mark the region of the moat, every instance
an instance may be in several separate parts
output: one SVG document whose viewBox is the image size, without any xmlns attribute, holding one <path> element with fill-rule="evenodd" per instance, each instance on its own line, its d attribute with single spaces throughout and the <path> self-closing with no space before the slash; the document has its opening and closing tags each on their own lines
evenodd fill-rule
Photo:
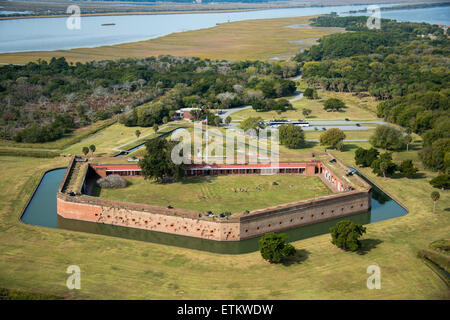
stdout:
<svg viewBox="0 0 450 320">
<path fill-rule="evenodd" d="M 238 254 L 252 252 L 258 250 L 257 238 L 238 241 L 224 242 L 182 236 L 160 232 L 118 226 L 77 220 L 65 219 L 57 215 L 56 208 L 56 194 L 67 168 L 51 170 L 44 175 L 29 204 L 20 219 L 25 223 L 32 225 L 54 228 L 59 228 L 81 232 L 85 232 L 117 237 L 134 240 L 144 241 L 193 249 L 225 254 Z M 369 181 L 363 177 L 372 187 L 371 210 L 366 212 L 286 230 L 282 231 L 288 236 L 290 241 L 295 241 L 328 233 L 330 227 L 340 220 L 349 219 L 361 224 L 368 224 L 405 215 L 408 211 Z"/>
</svg>

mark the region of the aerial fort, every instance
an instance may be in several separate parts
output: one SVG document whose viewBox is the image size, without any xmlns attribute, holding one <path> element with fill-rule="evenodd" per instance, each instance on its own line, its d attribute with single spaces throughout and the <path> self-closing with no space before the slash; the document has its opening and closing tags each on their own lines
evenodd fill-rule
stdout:
<svg viewBox="0 0 450 320">
<path fill-rule="evenodd" d="M 301 161 L 289 162 L 280 162 L 275 168 L 269 164 L 197 164 L 187 166 L 185 183 L 153 187 L 149 181 L 144 182 L 139 165 L 115 158 L 97 158 L 93 161 L 79 157 L 72 157 L 57 193 L 57 214 L 64 218 L 135 228 L 219 241 L 237 241 L 260 236 L 269 232 L 274 232 L 368 211 L 371 205 L 371 187 L 340 161 L 328 153 L 316 153 Z M 120 175 L 130 181 L 131 186 L 111 195 L 102 191 L 98 192 L 97 179 L 110 175 Z M 230 178 L 243 183 L 248 179 L 254 182 L 256 177 L 260 183 L 251 188 L 235 188 L 211 190 L 207 195 L 197 196 L 197 190 L 214 187 L 214 178 L 221 179 L 220 184 L 225 186 Z M 209 202 L 213 206 L 221 205 L 224 212 L 220 213 L 205 209 Z M 241 212 L 225 211 L 229 205 L 238 210 L 240 206 Z M 179 198 L 186 198 L 186 202 L 175 205 L 173 201 L 177 202 Z M 162 199 L 159 193 L 161 188 L 166 188 Z M 140 186 L 139 192 L 132 188 L 136 185 Z M 318 188 L 311 197 L 315 185 Z M 129 196 L 133 196 L 133 201 L 128 201 Z M 242 210 L 247 207 L 252 210 Z"/>
</svg>

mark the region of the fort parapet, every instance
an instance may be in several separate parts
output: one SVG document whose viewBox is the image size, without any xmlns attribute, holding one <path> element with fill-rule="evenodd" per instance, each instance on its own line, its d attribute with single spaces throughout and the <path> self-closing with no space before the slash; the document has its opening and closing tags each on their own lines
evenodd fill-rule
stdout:
<svg viewBox="0 0 450 320">
<path fill-rule="evenodd" d="M 57 193 L 57 213 L 65 218 L 115 225 L 220 241 L 237 241 L 260 236 L 269 232 L 275 232 L 368 211 L 371 204 L 371 187 L 357 175 L 348 175 L 349 170 L 342 162 L 325 153 L 323 158 L 307 161 L 280 163 L 278 167 L 252 164 L 234 165 L 195 165 L 188 167 L 188 175 L 199 175 L 262 174 L 266 170 L 277 170 L 271 174 L 290 174 L 319 176 L 335 194 L 312 199 L 304 200 L 233 215 L 224 218 L 207 216 L 197 211 L 102 199 L 83 194 L 88 180 L 85 175 L 80 178 L 73 175 L 85 160 L 73 157 Z M 100 176 L 115 174 L 130 176 L 141 175 L 138 165 L 122 164 L 110 164 L 88 163 L 88 170 L 79 170 L 80 174 L 86 175 L 93 174 Z M 74 181 L 83 181 L 83 185 L 79 186 L 80 193 L 69 192 L 74 185 Z M 79 188 L 75 182 L 75 189 Z"/>
</svg>

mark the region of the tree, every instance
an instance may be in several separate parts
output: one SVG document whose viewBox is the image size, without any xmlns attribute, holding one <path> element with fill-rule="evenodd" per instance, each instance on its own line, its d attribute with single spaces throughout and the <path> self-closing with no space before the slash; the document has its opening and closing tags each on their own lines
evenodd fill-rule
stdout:
<svg viewBox="0 0 450 320">
<path fill-rule="evenodd" d="M 138 139 L 141 134 L 140 130 L 136 130 L 135 133 L 135 134 Z"/>
<path fill-rule="evenodd" d="M 306 119 L 312 112 L 312 110 L 305 108 L 303 108 L 302 111 L 302 113 L 305 117 Z"/>
<path fill-rule="evenodd" d="M 380 155 L 380 157 L 372 162 L 371 167 L 372 168 L 374 173 L 381 176 L 382 175 L 384 177 L 393 175 L 397 169 L 397 165 L 392 161 L 392 153 L 388 152 L 385 153 Z"/>
<path fill-rule="evenodd" d="M 190 111 L 190 113 L 192 116 L 194 120 L 199 120 L 200 118 L 203 114 L 202 110 L 200 109 L 194 109 Z"/>
<path fill-rule="evenodd" d="M 314 89 L 312 88 L 307 88 L 303 93 L 304 96 L 309 99 L 313 99 L 314 95 Z"/>
<path fill-rule="evenodd" d="M 331 242 L 338 247 L 344 250 L 349 251 L 356 251 L 360 248 L 361 244 L 359 238 L 366 232 L 366 228 L 359 224 L 355 224 L 353 221 L 347 220 L 342 220 L 336 224 L 336 226 L 330 228 L 330 231 L 332 239 Z"/>
<path fill-rule="evenodd" d="M 291 244 L 286 244 L 287 238 L 286 234 L 267 233 L 260 238 L 258 242 L 261 255 L 263 258 L 271 263 L 280 263 L 285 256 L 291 256 L 295 254 L 296 250 Z"/>
<path fill-rule="evenodd" d="M 375 147 L 380 147 L 384 149 L 391 150 L 397 150 L 405 148 L 405 140 L 401 131 L 393 127 L 385 125 L 387 126 L 377 126 L 377 127 L 373 135 L 370 137 L 369 142 Z"/>
<path fill-rule="evenodd" d="M 96 149 L 95 144 L 94 146 L 93 144 L 89 146 L 90 152 L 91 150 L 92 155 L 92 157 Z"/>
<path fill-rule="evenodd" d="M 355 164 L 364 167 L 370 167 L 373 161 L 377 159 L 379 154 L 378 150 L 374 148 L 371 148 L 367 150 L 361 147 L 356 150 L 355 155 Z"/>
<path fill-rule="evenodd" d="M 440 199 L 440 193 L 438 191 L 435 191 L 431 192 L 431 198 L 434 204 L 433 209 L 433 213 L 435 213 L 436 206 L 436 202 Z"/>
<path fill-rule="evenodd" d="M 82 151 L 85 156 L 89 153 L 89 148 L 85 146 L 85 147 L 82 148 Z"/>
<path fill-rule="evenodd" d="M 222 118 L 220 116 L 212 114 L 213 113 L 208 113 L 206 117 L 207 117 L 207 124 L 210 125 L 215 126 L 219 126 L 222 122 Z"/>
<path fill-rule="evenodd" d="M 325 132 L 320 135 L 320 143 L 321 145 L 325 145 L 334 148 L 336 148 L 337 144 L 345 139 L 346 137 L 345 133 L 341 130 L 337 128 L 332 128 L 325 131 Z"/>
<path fill-rule="evenodd" d="M 262 118 L 260 117 L 249 117 L 241 122 L 239 126 L 241 129 L 245 131 L 253 129 L 257 131 L 260 129 L 264 128 L 264 126 L 262 122 Z"/>
<path fill-rule="evenodd" d="M 379 165 L 379 168 L 383 174 L 383 177 L 386 178 L 386 172 L 389 168 L 389 162 L 385 161 L 381 161 Z"/>
<path fill-rule="evenodd" d="M 443 189 L 441 190 L 450 189 L 450 174 L 442 174 L 437 176 L 430 181 L 430 183 L 433 187 Z"/>
<path fill-rule="evenodd" d="M 339 99 L 335 98 L 328 98 L 324 103 L 324 109 L 328 111 L 339 111 L 343 108 L 345 107 L 345 103 Z"/>
<path fill-rule="evenodd" d="M 229 116 L 227 116 L 225 120 L 226 125 L 229 126 L 232 121 L 232 118 Z"/>
<path fill-rule="evenodd" d="M 404 142 L 406 145 L 407 151 L 409 151 L 409 146 L 413 140 L 412 136 L 409 134 L 407 134 L 404 138 Z"/>
<path fill-rule="evenodd" d="M 228 108 L 231 106 L 233 99 L 237 98 L 236 97 L 236 94 L 231 92 L 224 92 L 217 95 L 217 98 L 221 103 L 224 108 Z"/>
<path fill-rule="evenodd" d="M 418 171 L 418 168 L 414 167 L 412 160 L 405 160 L 403 161 L 402 161 L 398 168 L 400 173 L 404 176 L 408 178 L 413 178 Z"/>
<path fill-rule="evenodd" d="M 343 151 L 345 146 L 343 142 L 344 141 L 339 141 L 335 146 L 337 150 L 339 150 L 341 152 Z"/>
<path fill-rule="evenodd" d="M 159 126 L 156 124 L 154 124 L 153 127 L 153 129 L 155 133 L 159 130 Z"/>
<path fill-rule="evenodd" d="M 305 147 L 306 143 L 305 142 L 305 136 L 303 131 L 301 127 L 290 124 L 284 124 L 279 127 L 279 138 L 281 144 L 286 146 L 291 149 L 297 149 Z"/>
<path fill-rule="evenodd" d="M 170 142 L 165 139 L 157 139 L 159 138 L 148 141 L 146 145 L 146 152 L 143 159 L 139 160 L 139 166 L 145 179 L 154 179 L 160 182 L 164 182 L 168 178 L 172 178 L 176 180 L 182 179 L 185 175 L 185 166 L 182 164 L 178 165 L 173 162 L 171 156 L 172 150 L 176 144 L 175 142 Z"/>
<path fill-rule="evenodd" d="M 419 152 L 419 157 L 420 155 L 422 161 L 425 166 L 434 170 L 437 170 L 441 172 L 446 172 L 448 168 L 449 164 L 448 159 L 448 155 L 450 152 L 450 138 L 442 138 L 444 139 L 439 139 L 433 142 L 432 145 L 424 148 Z M 447 156 L 447 162 L 446 159 L 446 154 Z"/>
<path fill-rule="evenodd" d="M 316 99 L 314 100 L 319 99 L 318 93 L 317 90 L 314 90 L 313 95 L 313 99 Z"/>
</svg>

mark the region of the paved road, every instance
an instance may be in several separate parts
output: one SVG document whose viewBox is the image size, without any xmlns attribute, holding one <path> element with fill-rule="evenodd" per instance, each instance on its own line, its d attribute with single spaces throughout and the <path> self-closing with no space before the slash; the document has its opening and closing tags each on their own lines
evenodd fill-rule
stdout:
<svg viewBox="0 0 450 320">
<path fill-rule="evenodd" d="M 362 121 L 348 120 L 350 121 L 342 120 L 307 120 L 312 126 L 329 125 L 352 125 L 352 124 L 356 125 L 357 123 L 362 124 L 367 124 L 384 125 L 388 125 L 388 123 L 381 121 L 373 120 L 375 121 Z"/>
<path fill-rule="evenodd" d="M 301 128 L 305 131 L 324 131 L 333 128 L 338 128 L 344 131 L 361 131 L 372 130 L 376 128 L 372 126 L 361 126 L 363 125 L 358 126 L 355 124 L 360 123 L 364 123 L 362 122 L 356 122 L 358 121 L 350 122 L 344 122 L 348 125 L 336 125 L 333 123 L 337 121 L 330 121 L 320 121 L 320 126 L 319 124 L 310 122 L 310 126 L 308 127 L 303 127 Z M 238 122 L 233 122 L 227 127 L 232 128 L 236 128 L 240 125 L 239 124 Z"/>
<path fill-rule="evenodd" d="M 340 129 L 344 131 L 360 131 L 373 130 L 374 128 L 375 127 L 364 126 L 360 126 L 352 125 L 354 126 L 348 125 L 349 126 L 329 125 L 320 125 L 313 126 L 315 125 L 311 125 L 308 127 L 303 127 L 301 128 L 305 131 L 324 131 L 332 128 L 336 128 Z"/>
<path fill-rule="evenodd" d="M 234 113 L 239 111 L 249 109 L 253 107 L 251 106 L 246 106 L 244 107 L 228 109 L 223 109 L 219 111 L 224 111 L 224 113 L 219 115 L 219 117 L 223 120 L 224 120 L 229 116 Z"/>
<path fill-rule="evenodd" d="M 219 111 L 224 111 L 224 113 L 218 116 L 222 119 L 223 120 L 224 120 L 229 116 L 234 113 L 239 111 L 249 109 L 253 107 L 251 105 L 243 107 L 228 109 L 222 109 Z M 295 96 L 289 99 L 289 103 L 290 101 L 291 103 L 299 100 L 303 98 L 303 92 L 297 91 L 295 92 Z M 291 78 L 290 79 L 295 81 L 301 79 L 302 75 L 298 75 L 298 76 Z"/>
<path fill-rule="evenodd" d="M 297 91 L 295 92 L 295 96 L 292 98 L 288 100 L 288 101 L 292 103 L 293 102 L 297 101 L 303 98 L 303 92 Z"/>
<path fill-rule="evenodd" d="M 350 139 L 346 140 L 342 140 L 345 142 L 367 142 L 370 140 L 366 139 Z M 305 141 L 310 142 L 319 142 L 319 140 L 314 139 L 310 140 L 306 139 Z"/>
</svg>

